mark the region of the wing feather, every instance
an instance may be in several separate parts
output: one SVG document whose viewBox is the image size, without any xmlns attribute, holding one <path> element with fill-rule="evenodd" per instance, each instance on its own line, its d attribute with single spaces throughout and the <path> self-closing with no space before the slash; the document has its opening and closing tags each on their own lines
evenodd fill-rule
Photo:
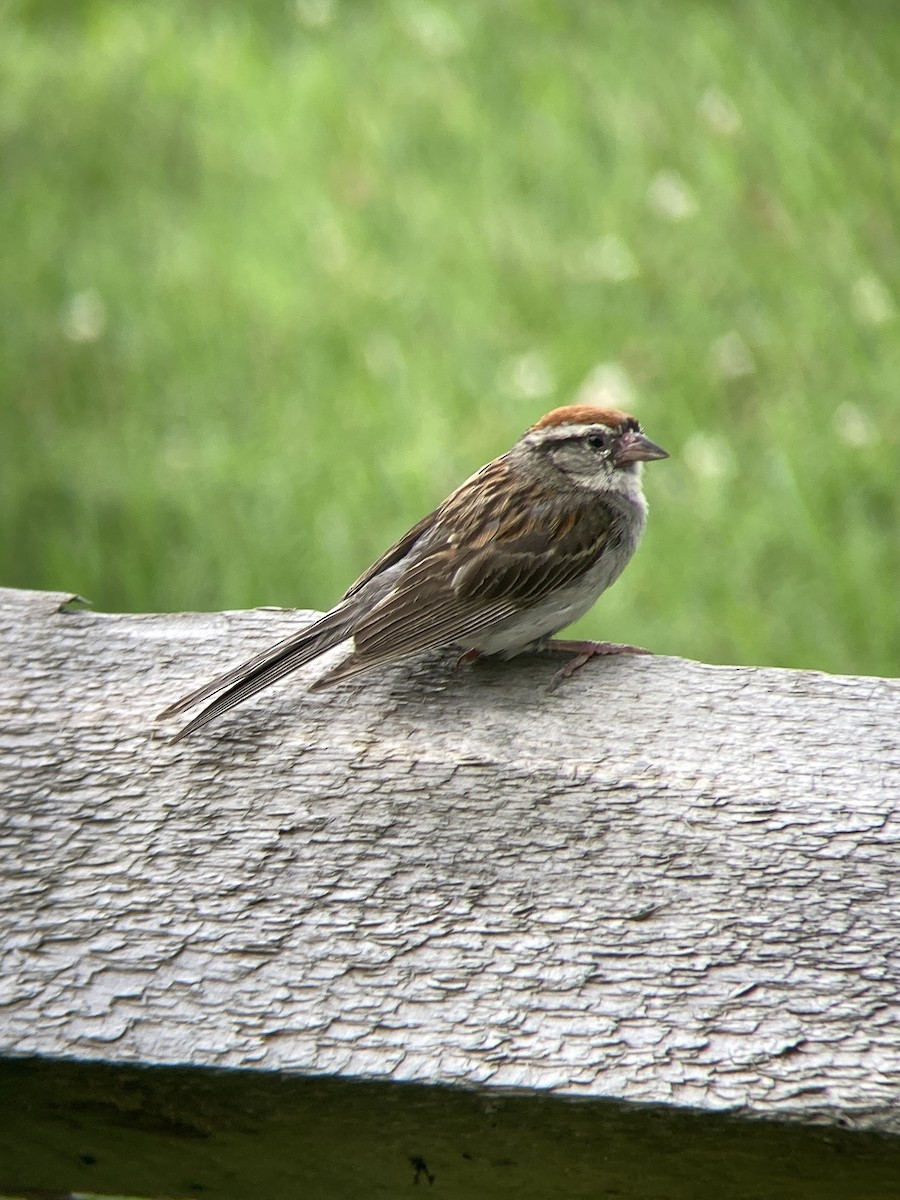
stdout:
<svg viewBox="0 0 900 1200">
<path fill-rule="evenodd" d="M 393 589 L 373 608 L 363 612 L 354 627 L 354 657 L 361 665 L 406 656 L 443 645 L 464 643 L 475 633 L 541 601 L 557 589 L 577 579 L 594 563 L 614 535 L 612 513 L 603 503 L 592 499 L 574 514 L 569 502 L 564 509 L 537 481 L 526 488 L 524 504 L 521 481 L 511 488 L 508 462 L 503 457 L 491 463 L 456 491 L 434 515 L 427 536 L 421 538 Z"/>
</svg>

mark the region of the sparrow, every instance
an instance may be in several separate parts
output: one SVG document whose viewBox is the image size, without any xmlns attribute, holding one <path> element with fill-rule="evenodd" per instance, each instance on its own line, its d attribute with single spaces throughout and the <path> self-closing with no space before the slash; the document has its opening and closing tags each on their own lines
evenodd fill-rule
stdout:
<svg viewBox="0 0 900 1200">
<path fill-rule="evenodd" d="M 566 677 L 595 654 L 646 653 L 642 648 L 611 643 L 557 641 L 551 636 L 581 617 L 618 577 L 632 556 L 646 527 L 647 505 L 641 485 L 642 463 L 668 457 L 667 452 L 646 438 L 636 418 L 614 409 L 578 403 L 553 410 L 528 429 L 509 450 L 480 469 L 402 537 L 357 579 L 333 608 L 310 625 L 175 702 L 159 716 L 164 720 L 217 696 L 171 739 L 175 743 L 256 693 L 342 643 L 350 643 L 349 654 L 310 686 L 312 691 L 421 652 L 450 646 L 462 649 L 461 664 L 489 654 L 508 658 L 527 650 L 575 651 L 577 655 L 556 674 Z"/>
</svg>

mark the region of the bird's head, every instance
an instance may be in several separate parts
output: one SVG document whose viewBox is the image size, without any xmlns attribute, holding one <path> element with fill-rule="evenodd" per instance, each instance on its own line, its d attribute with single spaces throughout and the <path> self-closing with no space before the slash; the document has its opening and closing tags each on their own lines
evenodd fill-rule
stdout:
<svg viewBox="0 0 900 1200">
<path fill-rule="evenodd" d="M 588 405 L 570 405 L 550 411 L 525 433 L 517 444 L 516 450 L 525 453 L 539 472 L 559 473 L 572 485 L 599 493 L 612 491 L 629 492 L 634 490 L 644 461 L 668 458 L 668 453 L 645 436 L 639 423 L 634 417 L 617 410 Z"/>
</svg>

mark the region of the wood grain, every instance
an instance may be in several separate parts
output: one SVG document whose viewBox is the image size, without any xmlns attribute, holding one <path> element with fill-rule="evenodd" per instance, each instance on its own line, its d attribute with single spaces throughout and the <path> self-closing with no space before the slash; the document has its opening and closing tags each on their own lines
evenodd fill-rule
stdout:
<svg viewBox="0 0 900 1200">
<path fill-rule="evenodd" d="M 277 610 L 197 615 L 105 615 L 77 609 L 63 595 L 1 590 L 0 600 L 0 794 L 2 798 L 0 1054 L 283 1070 L 342 1079 L 425 1082 L 632 1101 L 900 1132 L 900 953 L 900 681 L 633 657 L 593 662 L 552 695 L 546 689 L 557 662 L 539 658 L 483 664 L 454 675 L 448 657 L 432 655 L 308 697 L 303 688 L 323 667 L 310 667 L 175 748 L 153 716 L 183 691 L 290 633 L 311 615 Z"/>
</svg>

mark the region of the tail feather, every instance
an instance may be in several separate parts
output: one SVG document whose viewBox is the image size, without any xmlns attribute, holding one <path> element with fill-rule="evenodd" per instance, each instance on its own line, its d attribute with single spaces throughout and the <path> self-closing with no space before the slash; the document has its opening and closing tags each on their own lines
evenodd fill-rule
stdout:
<svg viewBox="0 0 900 1200">
<path fill-rule="evenodd" d="M 250 671 L 280 652 L 289 650 L 311 636 L 315 624 L 299 633 L 294 634 L 240 664 L 236 667 L 213 678 L 197 689 L 180 698 L 158 714 L 157 720 L 166 720 L 183 712 L 241 679 Z"/>
<path fill-rule="evenodd" d="M 236 705 L 352 636 L 353 616 L 342 607 L 329 613 L 314 624 L 224 673 L 177 701 L 160 714 L 160 720 L 176 715 L 219 692 L 219 696 L 171 739 L 172 743 L 179 741 Z"/>
<path fill-rule="evenodd" d="M 383 665 L 396 663 L 420 653 L 421 649 L 430 650 L 448 643 L 437 641 L 422 648 L 402 649 L 396 653 L 389 651 L 373 656 L 369 656 L 351 653 L 322 675 L 310 683 L 307 691 L 315 692 Z"/>
<path fill-rule="evenodd" d="M 387 656 L 367 659 L 359 657 L 355 653 L 348 656 L 310 684 L 308 690 L 312 692 L 318 691 L 344 680 L 388 662 L 398 661 L 398 656 Z"/>
</svg>

